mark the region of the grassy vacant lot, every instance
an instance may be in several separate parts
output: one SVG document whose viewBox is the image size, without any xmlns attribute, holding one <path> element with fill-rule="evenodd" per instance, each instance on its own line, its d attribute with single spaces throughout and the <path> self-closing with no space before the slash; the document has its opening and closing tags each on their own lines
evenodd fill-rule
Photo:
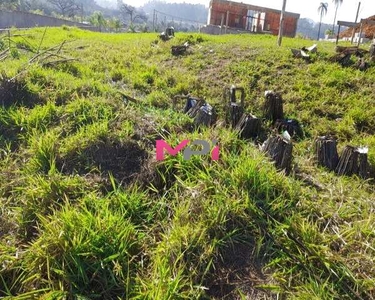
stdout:
<svg viewBox="0 0 375 300">
<path fill-rule="evenodd" d="M 27 64 L 34 54 L 23 49 L 38 49 L 44 29 L 26 31 L 27 37 L 14 37 L 12 56 L 0 63 L 0 70 L 7 79 L 21 73 L 12 84 L 1 79 L 2 96 L 0 110 L 0 297 L 11 299 L 354 299 L 375 299 L 375 205 L 374 182 L 354 177 L 339 177 L 314 163 L 313 142 L 317 135 L 330 134 L 337 136 L 340 150 L 347 144 L 370 146 L 369 160 L 375 165 L 375 66 L 363 72 L 328 61 L 334 50 L 333 44 L 319 44 L 319 52 L 310 63 L 292 57 L 289 48 L 310 46 L 312 42 L 286 38 L 282 47 L 277 49 L 274 36 L 213 36 L 178 34 L 173 41 L 155 44 L 156 34 L 105 34 L 86 32 L 70 28 L 48 29 L 41 47 L 42 51 L 67 40 L 60 54 L 80 60 L 43 66 L 39 63 Z M 188 130 L 192 121 L 185 115 L 170 108 L 173 95 L 189 92 L 205 98 L 219 109 L 219 119 L 223 119 L 222 87 L 231 83 L 245 86 L 247 110 L 261 117 L 265 90 L 276 90 L 283 94 L 286 115 L 299 120 L 304 126 L 305 138 L 294 143 L 294 171 L 288 176 L 281 174 L 253 143 L 241 140 L 219 120 L 217 127 L 197 131 Z M 184 139 L 219 139 L 221 146 L 221 160 L 213 163 L 208 157 L 197 157 L 185 162 L 180 154 L 161 163 L 155 162 L 155 139 L 164 138 L 174 144 Z M 188 54 L 180 57 L 171 57 L 170 46 L 188 41 L 192 44 Z M 123 93 L 139 99 L 141 103 L 126 102 Z M 310 184 L 299 180 L 299 173 L 310 179 Z"/>
</svg>

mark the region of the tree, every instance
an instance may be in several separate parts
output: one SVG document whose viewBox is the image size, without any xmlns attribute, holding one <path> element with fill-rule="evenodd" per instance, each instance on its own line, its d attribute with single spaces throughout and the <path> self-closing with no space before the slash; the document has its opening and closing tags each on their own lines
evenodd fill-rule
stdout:
<svg viewBox="0 0 375 300">
<path fill-rule="evenodd" d="M 122 25 L 120 20 L 116 18 L 113 18 L 108 21 L 108 24 L 110 28 L 115 30 L 115 32 L 117 32 L 121 29 Z"/>
<path fill-rule="evenodd" d="M 334 2 L 335 8 L 335 12 L 334 19 L 332 27 L 332 31 L 334 32 L 335 25 L 337 14 L 338 9 L 341 4 L 342 6 L 343 0 L 332 0 L 333 4 Z"/>
<path fill-rule="evenodd" d="M 319 21 L 317 22 L 312 21 L 314 20 L 304 18 L 300 18 L 298 22 L 298 26 L 297 33 L 300 34 L 305 37 L 313 39 L 316 39 L 318 33 L 319 25 Z M 333 24 L 326 24 L 325 25 L 324 20 L 321 25 L 321 32 L 325 32 L 327 29 L 331 29 L 332 25 Z"/>
<path fill-rule="evenodd" d="M 134 7 L 130 5 L 123 3 L 122 0 L 119 0 L 118 2 L 118 6 L 121 14 L 124 20 L 126 20 L 128 16 L 129 18 L 130 24 L 128 25 L 132 25 L 137 19 L 145 21 L 147 21 L 147 16 L 141 11 L 139 11 Z"/>
<path fill-rule="evenodd" d="M 97 11 L 91 15 L 89 19 L 90 23 L 94 25 L 95 26 L 99 27 L 99 31 L 102 31 L 102 27 L 105 27 L 106 25 L 106 21 L 102 13 Z"/>
<path fill-rule="evenodd" d="M 80 8 L 79 5 L 74 1 L 76 0 L 46 0 L 53 5 L 58 8 L 63 16 L 69 15 L 70 16 L 74 15 L 77 10 L 78 12 Z"/>
<path fill-rule="evenodd" d="M 319 25 L 318 36 L 317 40 L 319 40 L 321 27 L 322 20 L 323 16 L 327 14 L 328 8 L 328 3 L 325 3 L 321 2 L 319 8 L 318 6 L 318 11 L 320 15 L 320 21 Z"/>
<path fill-rule="evenodd" d="M 19 4 L 19 1 L 17 0 L 2 0 L 0 3 L 0 9 L 12 10 L 18 8 Z"/>
</svg>

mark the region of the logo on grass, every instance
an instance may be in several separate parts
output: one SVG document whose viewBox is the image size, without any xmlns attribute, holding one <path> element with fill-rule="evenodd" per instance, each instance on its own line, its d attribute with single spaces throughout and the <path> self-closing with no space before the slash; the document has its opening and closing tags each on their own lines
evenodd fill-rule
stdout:
<svg viewBox="0 0 375 300">
<path fill-rule="evenodd" d="M 211 153 L 211 160 L 215 161 L 219 160 L 219 156 L 220 148 L 216 145 L 218 141 L 214 140 L 211 143 L 207 141 L 203 140 L 193 140 L 195 141 L 184 140 L 180 143 L 174 148 L 168 144 L 165 140 L 156 140 L 156 159 L 159 161 L 163 161 L 165 158 L 165 152 L 168 152 L 170 155 L 175 156 L 182 151 L 184 160 L 190 160 L 193 155 L 206 155 Z M 199 147 L 202 149 L 195 150 Z"/>
</svg>

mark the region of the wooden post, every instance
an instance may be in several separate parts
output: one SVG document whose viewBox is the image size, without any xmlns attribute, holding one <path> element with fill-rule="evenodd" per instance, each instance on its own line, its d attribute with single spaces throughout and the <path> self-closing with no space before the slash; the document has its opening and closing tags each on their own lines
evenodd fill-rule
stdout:
<svg viewBox="0 0 375 300">
<path fill-rule="evenodd" d="M 224 14 L 222 14 L 221 17 L 221 23 L 220 30 L 220 34 L 221 36 L 223 32 L 224 18 Z"/>
<path fill-rule="evenodd" d="M 280 18 L 279 29 L 278 40 L 277 42 L 278 46 L 281 46 L 282 42 L 282 40 L 284 29 L 284 17 L 286 6 L 286 0 L 283 0 L 283 4 L 281 13 Z"/>
<path fill-rule="evenodd" d="M 199 99 L 188 96 L 186 100 L 186 103 L 184 109 L 184 113 L 187 113 L 190 109 L 194 108 L 197 103 L 198 103 Z"/>
<path fill-rule="evenodd" d="M 283 113 L 283 103 L 281 95 L 272 91 L 267 91 L 266 94 L 266 100 L 264 106 L 264 114 L 265 118 L 274 122 L 278 119 L 283 119 L 284 114 Z"/>
<path fill-rule="evenodd" d="M 206 103 L 203 99 L 199 99 L 195 105 L 189 109 L 187 113 L 189 117 L 194 118 L 195 118 L 198 113 L 198 112 L 200 109 L 202 107 L 206 105 Z"/>
<path fill-rule="evenodd" d="M 375 58 L 375 43 L 373 42 L 370 47 L 369 53 L 370 55 L 371 60 L 374 60 Z"/>
<path fill-rule="evenodd" d="M 303 138 L 304 134 L 302 129 L 298 121 L 293 119 L 277 119 L 275 123 L 275 127 L 278 132 L 281 133 L 285 131 L 287 131 L 290 136 L 293 137 Z"/>
<path fill-rule="evenodd" d="M 359 2 L 356 16 L 355 21 L 355 23 L 357 23 L 359 12 L 360 10 L 361 2 Z M 351 44 L 353 44 L 353 41 L 355 33 L 355 28 L 354 26 L 352 33 L 351 40 Z"/>
<path fill-rule="evenodd" d="M 245 92 L 244 88 L 232 85 L 230 88 L 225 88 L 223 94 L 223 102 L 226 103 L 226 120 L 227 124 L 231 124 L 232 128 L 235 128 L 241 117 L 244 112 L 244 106 Z M 241 98 L 240 103 L 237 102 L 237 91 L 241 92 Z"/>
<path fill-rule="evenodd" d="M 327 136 L 321 136 L 316 139 L 315 144 L 315 154 L 318 165 L 325 167 L 332 171 L 336 169 L 339 159 L 337 149 L 337 143 L 335 139 L 331 137 Z"/>
<path fill-rule="evenodd" d="M 271 136 L 262 146 L 262 151 L 266 153 L 275 163 L 276 168 L 281 170 L 285 170 L 288 175 L 291 169 L 292 156 L 293 144 L 289 141 L 278 135 L 279 136 Z"/>
<path fill-rule="evenodd" d="M 359 47 L 361 42 L 361 37 L 363 30 L 363 24 L 361 19 L 360 29 L 358 42 L 357 47 Z"/>
<path fill-rule="evenodd" d="M 250 114 L 243 114 L 237 125 L 235 129 L 238 133 L 239 137 L 243 139 L 255 139 L 259 136 L 261 129 L 261 120 L 255 117 L 254 115 Z"/>
<path fill-rule="evenodd" d="M 339 175 L 345 175 L 349 176 L 354 175 L 358 175 L 363 178 L 368 178 L 368 170 L 367 151 L 363 151 L 359 148 L 351 146 L 346 146 L 342 154 L 336 169 L 336 173 Z"/>
<path fill-rule="evenodd" d="M 197 127 L 204 126 L 210 126 L 214 124 L 216 120 L 216 114 L 214 108 L 210 105 L 206 103 L 203 107 L 202 105 L 197 112 L 196 117 L 195 115 L 194 123 Z"/>
<path fill-rule="evenodd" d="M 359 152 L 359 156 L 358 169 L 359 167 L 358 175 L 362 178 L 367 179 L 369 176 L 369 171 L 370 167 L 368 161 L 368 157 L 367 153 L 363 153 Z"/>
<path fill-rule="evenodd" d="M 235 128 L 237 124 L 241 118 L 244 112 L 243 107 L 239 105 L 236 103 L 230 103 L 229 112 L 229 119 L 230 119 L 228 123 L 230 123 L 232 128 Z"/>
<path fill-rule="evenodd" d="M 227 34 L 227 31 L 229 23 L 229 11 L 227 11 L 226 20 L 225 34 Z"/>
<path fill-rule="evenodd" d="M 192 96 L 189 94 L 187 95 L 177 95 L 173 97 L 172 102 L 172 108 L 175 110 L 181 110 L 181 108 L 178 108 L 177 101 L 180 99 L 186 100 L 185 105 L 182 111 L 185 113 L 187 113 L 192 109 L 194 108 L 196 104 L 200 101 L 204 103 L 204 101 L 203 100 L 198 98 L 199 97 Z"/>
<path fill-rule="evenodd" d="M 340 31 L 341 27 L 341 25 L 339 25 L 338 30 L 338 32 L 336 38 L 336 46 L 338 44 Z"/>
</svg>

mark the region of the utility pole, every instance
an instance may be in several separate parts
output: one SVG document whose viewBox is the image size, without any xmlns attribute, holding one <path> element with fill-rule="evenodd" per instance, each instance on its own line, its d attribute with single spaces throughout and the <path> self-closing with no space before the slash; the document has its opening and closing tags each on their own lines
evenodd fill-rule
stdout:
<svg viewBox="0 0 375 300">
<path fill-rule="evenodd" d="M 153 32 L 155 32 L 155 21 L 156 11 L 154 8 L 153 13 Z"/>
<path fill-rule="evenodd" d="M 281 13 L 280 18 L 279 32 L 277 44 L 279 45 L 277 46 L 281 46 L 283 33 L 284 29 L 284 17 L 286 6 L 286 1 L 288 0 L 283 0 L 283 4 Z"/>
<path fill-rule="evenodd" d="M 361 3 L 361 2 L 359 2 L 358 5 L 357 13 L 356 14 L 355 22 L 356 24 L 358 19 Z M 351 40 L 351 44 L 353 44 L 354 37 L 355 33 L 355 28 L 354 26 L 352 33 Z"/>
</svg>

